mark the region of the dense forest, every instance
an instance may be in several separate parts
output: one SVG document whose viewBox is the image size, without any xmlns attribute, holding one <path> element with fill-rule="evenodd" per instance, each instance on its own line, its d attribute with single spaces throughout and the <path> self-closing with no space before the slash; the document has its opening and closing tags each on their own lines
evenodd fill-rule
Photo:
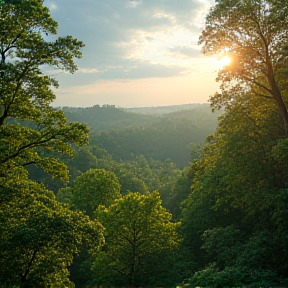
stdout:
<svg viewBox="0 0 288 288">
<path fill-rule="evenodd" d="M 89 139 L 90 145 L 96 145 L 100 148 L 104 149 L 117 160 L 131 161 L 137 156 L 143 155 L 147 160 L 152 159 L 162 161 L 162 162 L 169 158 L 181 169 L 190 164 L 191 142 L 195 147 L 203 145 L 207 136 L 214 132 L 217 126 L 217 119 L 222 113 L 222 111 L 212 112 L 209 104 L 192 104 L 190 105 L 175 106 L 165 107 L 164 112 L 162 107 L 138 108 L 139 109 L 122 109 L 111 106 L 100 107 L 99 105 L 87 108 L 64 108 L 63 110 L 68 121 L 76 121 L 87 124 L 90 128 L 90 134 Z M 149 111 L 148 115 L 142 113 L 146 113 Z"/>
<path fill-rule="evenodd" d="M 218 1 L 207 16 L 205 29 L 199 37 L 204 53 L 213 55 L 226 54 L 232 59 L 218 74 L 222 90 L 209 98 L 212 108 L 207 104 L 127 109 L 98 105 L 88 108 L 53 108 L 54 88 L 58 86 L 56 79 L 45 74 L 43 67 L 57 68 L 72 73 L 77 69 L 73 59 L 81 57 L 82 42 L 70 36 L 57 38 L 57 24 L 41 0 L 0 1 L 0 249 L 0 288 L 53 287 L 185 287 L 189 288 L 288 287 L 288 112 L 287 53 L 288 33 L 288 5 L 286 0 Z M 54 35 L 53 41 L 48 41 L 45 35 Z"/>
</svg>

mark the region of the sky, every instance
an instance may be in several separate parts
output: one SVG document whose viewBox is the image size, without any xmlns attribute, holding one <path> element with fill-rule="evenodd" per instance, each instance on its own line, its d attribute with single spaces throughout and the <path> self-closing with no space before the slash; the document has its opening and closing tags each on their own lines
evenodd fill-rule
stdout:
<svg viewBox="0 0 288 288">
<path fill-rule="evenodd" d="M 219 87 L 215 80 L 219 64 L 216 58 L 207 57 L 201 54 L 201 48 L 198 43 L 199 36 L 205 25 L 205 17 L 214 1 L 210 0 L 45 0 L 44 4 L 48 7 L 54 20 L 58 22 L 58 36 L 70 35 L 84 42 L 86 46 L 82 49 L 83 57 L 75 61 L 78 67 L 78 71 L 72 75 L 61 71 L 55 72 L 55 76 L 61 86 L 55 91 L 57 99 L 52 103 L 55 106 L 87 107 L 107 104 L 119 107 L 138 107 L 175 105 L 207 102 L 209 98 Z"/>
</svg>

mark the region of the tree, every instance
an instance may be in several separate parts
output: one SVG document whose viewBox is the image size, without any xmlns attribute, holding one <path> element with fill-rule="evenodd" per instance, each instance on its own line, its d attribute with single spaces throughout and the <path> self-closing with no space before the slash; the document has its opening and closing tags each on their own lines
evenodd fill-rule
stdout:
<svg viewBox="0 0 288 288">
<path fill-rule="evenodd" d="M 71 187 L 68 187 L 60 190 L 59 198 L 63 196 L 65 200 L 65 195 L 68 195 L 67 201 L 71 203 L 72 207 L 84 212 L 91 217 L 93 217 L 93 212 L 97 209 L 99 205 L 103 205 L 107 207 L 113 203 L 115 199 L 121 197 L 120 190 L 120 185 L 118 179 L 114 173 L 107 171 L 103 169 L 91 169 L 77 178 L 76 178 Z"/>
<path fill-rule="evenodd" d="M 57 23 L 51 18 L 48 8 L 44 6 L 43 0 L 25 0 L 21 1 L 11 0 L 5 0 L 0 2 L 0 128 L 1 139 L 0 144 L 0 177 L 16 172 L 15 167 L 23 168 L 32 165 L 36 165 L 52 175 L 67 180 L 68 176 L 65 166 L 56 156 L 51 157 L 51 151 L 72 155 L 73 153 L 72 144 L 81 145 L 87 143 L 88 128 L 84 124 L 74 123 L 68 124 L 61 110 L 52 108 L 50 104 L 56 98 L 51 87 L 58 87 L 57 81 L 47 73 L 47 68 L 60 69 L 73 73 L 77 68 L 73 61 L 74 57 L 81 57 L 80 50 L 84 44 L 70 36 L 57 38 L 53 41 L 49 41 L 47 37 L 57 33 Z"/>
<path fill-rule="evenodd" d="M 200 41 L 203 45 L 203 52 L 207 54 L 212 54 L 221 56 L 226 55 L 231 59 L 231 63 L 219 71 L 217 80 L 222 82 L 221 87 L 222 92 L 216 94 L 210 99 L 214 107 L 220 107 L 223 105 L 233 105 L 237 99 L 241 98 L 244 92 L 249 92 L 260 97 L 274 101 L 277 107 L 278 113 L 282 119 L 286 133 L 288 133 L 287 88 L 287 65 L 288 55 L 287 51 L 288 35 L 287 6 L 286 1 L 260 0 L 249 0 L 245 1 L 231 0 L 221 0 L 212 7 L 206 19 L 206 27 L 200 37 Z"/>
<path fill-rule="evenodd" d="M 74 212 L 62 206 L 55 198 L 53 192 L 47 190 L 41 185 L 29 180 L 2 179 L 0 183 L 0 255 L 0 286 L 7 287 L 48 287 L 53 286 L 62 287 L 66 287 L 70 286 L 68 266 L 72 263 L 74 256 L 78 254 L 84 242 L 89 249 L 98 249 L 104 240 L 103 235 L 103 227 L 96 221 L 92 221 L 81 212 Z"/>
<path fill-rule="evenodd" d="M 82 145 L 88 143 L 88 126 L 77 123 L 67 123 L 63 112 L 50 106 L 55 97 L 52 88 L 58 88 L 58 83 L 47 71 L 60 69 L 73 73 L 77 68 L 72 59 L 81 57 L 80 49 L 85 45 L 70 36 L 56 38 L 57 24 L 51 17 L 48 8 L 43 5 L 44 0 L 2 0 L 0 4 L 0 205 L 0 287 L 49 287 L 53 286 L 66 287 L 73 285 L 68 278 L 69 274 L 68 267 L 84 245 L 87 249 L 98 248 L 103 241 L 102 225 L 78 211 L 72 211 L 57 202 L 53 193 L 41 185 L 28 179 L 28 172 L 25 168 L 31 165 L 35 165 L 54 177 L 67 181 L 68 175 L 66 166 L 60 159 L 60 154 L 73 155 L 75 145 Z"/>
<path fill-rule="evenodd" d="M 118 179 L 114 173 L 101 169 L 91 169 L 74 180 L 71 187 L 62 188 L 58 191 L 57 198 L 59 202 L 66 203 L 73 210 L 78 210 L 82 211 L 92 219 L 94 219 L 94 213 L 100 204 L 101 205 L 109 206 L 113 203 L 115 199 L 121 197 L 120 190 L 120 185 Z M 92 281 L 91 267 L 92 259 L 87 245 L 83 245 L 80 254 L 76 256 L 70 268 L 70 279 L 75 283 L 77 287 L 81 287 Z"/>
<path fill-rule="evenodd" d="M 179 220 L 178 219 L 180 218 L 181 214 L 181 203 L 186 199 L 187 199 L 191 192 L 191 187 L 192 181 L 194 176 L 191 167 L 187 167 L 183 169 L 181 176 L 177 179 L 171 188 L 170 192 L 169 190 L 169 195 L 165 198 L 163 198 L 163 206 L 168 209 L 169 212 L 173 215 L 173 219 Z"/>
<path fill-rule="evenodd" d="M 157 285 L 172 284 L 171 282 L 167 284 L 173 265 L 173 252 L 175 252 L 179 243 L 179 237 L 176 230 L 179 223 L 171 223 L 171 214 L 166 211 L 161 205 L 160 197 L 158 192 L 154 192 L 147 196 L 130 192 L 122 198 L 118 199 L 109 207 L 100 206 L 97 211 L 96 216 L 106 229 L 105 235 L 106 243 L 102 250 L 95 257 L 93 268 L 95 281 L 100 284 L 127 285 L 137 286 L 151 284 Z"/>
<path fill-rule="evenodd" d="M 129 191 L 132 192 L 138 192 L 145 195 L 149 194 L 149 191 L 146 185 L 143 180 L 139 179 L 140 178 L 135 177 L 135 175 L 128 170 L 126 170 L 122 169 L 125 171 L 121 171 L 121 176 L 120 174 L 119 179 L 121 186 L 121 194 L 124 195 L 128 193 Z"/>
<path fill-rule="evenodd" d="M 77 149 L 75 154 L 73 158 L 68 163 L 69 170 L 74 168 L 74 170 L 75 170 L 80 174 L 87 172 L 88 170 L 98 168 L 97 157 L 93 155 L 90 151 L 88 147 L 82 147 L 78 149 Z M 77 173 L 75 172 L 74 172 L 75 174 Z"/>
<path fill-rule="evenodd" d="M 286 162 L 287 156 L 287 138 L 283 138 L 281 120 L 277 114 L 276 108 L 268 99 L 264 100 L 256 96 L 243 95 L 242 99 L 233 104 L 221 118 L 217 131 L 208 138 L 208 142 L 204 148 L 202 159 L 192 165 L 194 176 L 191 193 L 185 203 L 182 213 L 182 231 L 185 245 L 189 247 L 197 260 L 196 272 L 191 280 L 191 287 L 235 287 L 247 285 L 271 286 L 281 279 L 287 278 L 287 263 L 286 242 L 288 231 L 286 222 L 287 218 L 287 167 Z"/>
</svg>

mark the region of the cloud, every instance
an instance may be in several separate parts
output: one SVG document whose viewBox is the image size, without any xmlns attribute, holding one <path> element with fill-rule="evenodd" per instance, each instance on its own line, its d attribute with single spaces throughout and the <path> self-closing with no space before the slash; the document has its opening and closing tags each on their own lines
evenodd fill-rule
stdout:
<svg viewBox="0 0 288 288">
<path fill-rule="evenodd" d="M 58 94 L 62 97 L 58 97 L 53 106 L 62 106 L 69 104 L 69 106 L 76 106 L 88 107 L 97 104 L 112 104 L 123 107 L 151 106 L 170 105 L 182 104 L 200 102 L 207 102 L 209 95 L 213 94 L 219 85 L 214 82 L 212 85 L 206 85 L 207 81 L 212 82 L 215 75 L 207 75 L 204 80 L 198 73 L 195 77 L 188 76 L 184 77 L 164 78 L 157 78 L 141 79 L 130 81 L 109 81 L 109 80 L 98 83 L 87 85 L 64 88 L 60 87 Z"/>
<path fill-rule="evenodd" d="M 61 87 L 68 87 L 72 85 L 88 85 L 94 83 L 100 83 L 107 80 L 112 81 L 112 80 L 121 81 L 129 81 L 139 79 L 143 79 L 159 77 L 160 74 L 162 78 L 176 77 L 187 74 L 191 71 L 184 67 L 178 66 L 167 66 L 159 64 L 151 64 L 147 62 L 136 62 L 127 60 L 125 65 L 113 66 L 106 66 L 104 70 L 92 69 L 80 68 L 75 74 L 71 75 L 67 73 L 61 73 L 57 74 L 57 78 L 59 82 Z M 129 65 L 126 63 L 130 63 Z"/>
<path fill-rule="evenodd" d="M 197 42 L 203 20 L 200 16 L 207 8 L 205 2 L 198 0 L 107 0 L 102 1 L 94 0 L 45 0 L 44 4 L 51 8 L 53 4 L 58 9 L 51 9 L 52 16 L 59 24 L 58 36 L 70 35 L 83 41 L 86 45 L 83 49 L 83 57 L 75 62 L 80 70 L 72 77 L 63 73 L 56 76 L 61 85 L 67 86 L 72 85 L 87 85 L 107 80 L 117 79 L 122 81 L 132 79 L 143 79 L 159 77 L 168 78 L 187 74 L 195 66 L 192 61 L 201 55 L 198 48 L 192 45 Z"/>
<path fill-rule="evenodd" d="M 93 69 L 81 68 L 77 70 L 79 71 L 77 72 L 81 72 L 85 74 L 89 74 L 94 73 L 92 74 L 96 73 L 100 73 L 101 72 L 97 69 Z"/>
<path fill-rule="evenodd" d="M 201 54 L 200 47 L 190 46 L 175 46 L 177 47 L 170 48 L 169 51 L 173 55 L 175 55 L 175 57 L 182 57 L 186 58 L 201 57 Z"/>
</svg>

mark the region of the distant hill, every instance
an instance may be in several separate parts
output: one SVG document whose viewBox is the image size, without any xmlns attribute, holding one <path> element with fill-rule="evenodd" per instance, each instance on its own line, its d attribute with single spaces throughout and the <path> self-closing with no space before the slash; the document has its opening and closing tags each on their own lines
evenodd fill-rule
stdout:
<svg viewBox="0 0 288 288">
<path fill-rule="evenodd" d="M 89 108 L 69 108 L 67 107 L 63 109 L 68 120 L 80 122 L 88 124 L 91 130 L 90 137 L 90 143 L 104 149 L 116 159 L 126 161 L 132 160 L 136 157 L 142 155 L 147 159 L 152 159 L 164 161 L 168 158 L 170 159 L 181 168 L 189 165 L 191 150 L 191 143 L 202 145 L 208 135 L 214 132 L 217 126 L 219 116 L 222 112 L 212 112 L 209 104 L 188 104 L 183 105 L 160 107 L 134 108 L 124 109 L 111 106 L 105 107 L 101 107 L 97 105 Z"/>
<path fill-rule="evenodd" d="M 161 115 L 169 113 L 182 111 L 185 110 L 196 110 L 200 109 L 201 110 L 204 106 L 204 109 L 208 109 L 206 108 L 211 106 L 207 103 L 200 104 L 202 103 L 195 103 L 191 104 L 187 104 L 177 105 L 166 106 L 146 107 L 125 108 L 122 109 L 125 111 L 146 115 Z"/>
<path fill-rule="evenodd" d="M 82 108 L 64 107 L 63 110 L 68 121 L 73 121 L 77 122 L 84 123 L 90 126 L 91 133 L 95 133 L 112 129 L 129 127 L 134 125 L 141 126 L 145 126 L 150 125 L 153 120 L 150 116 L 144 115 L 140 115 L 132 112 L 126 111 L 121 108 L 116 108 L 113 106 L 104 106 L 94 105 L 96 106 L 86 108 Z"/>
</svg>

